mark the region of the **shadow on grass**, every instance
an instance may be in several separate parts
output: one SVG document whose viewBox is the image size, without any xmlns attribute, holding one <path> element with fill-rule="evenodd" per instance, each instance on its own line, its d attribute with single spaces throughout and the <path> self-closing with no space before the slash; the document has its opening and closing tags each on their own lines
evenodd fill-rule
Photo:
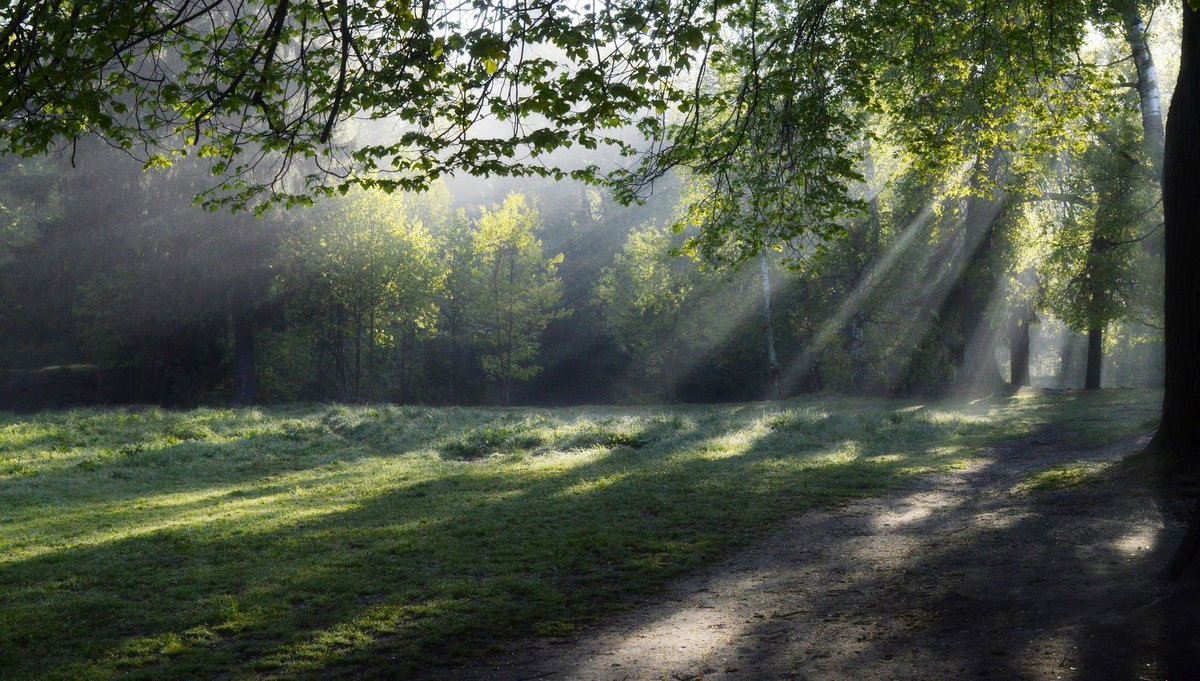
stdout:
<svg viewBox="0 0 1200 681">
<path fill-rule="evenodd" d="M 813 505 L 898 488 L 925 471 L 954 464 L 998 432 L 989 418 L 958 419 L 915 405 L 852 402 L 835 405 L 678 410 L 643 424 L 644 447 L 595 446 L 606 434 L 579 436 L 580 452 L 536 451 L 548 443 L 573 441 L 572 416 L 542 444 L 471 462 L 443 461 L 431 450 L 507 417 L 479 411 L 453 427 L 441 425 L 403 434 L 370 430 L 370 416 L 329 429 L 361 449 L 303 456 L 309 440 L 261 435 L 223 443 L 194 443 L 154 461 L 179 473 L 155 478 L 167 493 L 198 493 L 130 533 L 146 513 L 129 504 L 148 495 L 145 486 L 110 476 L 125 465 L 109 461 L 81 473 L 38 476 L 38 488 L 11 517 L 24 518 L 43 551 L 0 567 L 0 667 L 14 678 L 124 675 L 139 678 L 229 675 L 392 677 L 429 664 L 479 656 L 496 644 L 529 635 L 567 633 L 676 576 L 775 528 L 782 520 Z M 84 473 L 99 486 L 85 502 L 68 501 Z M 109 524 L 114 534 L 72 544 L 78 534 L 97 532 L 96 523 Z M 62 502 L 75 514 L 58 524 L 33 522 L 54 515 Z M 280 456 L 241 469 L 254 451 Z M 425 444 L 425 455 L 395 446 L 401 442 Z"/>
<path fill-rule="evenodd" d="M 762 619 L 739 633 L 740 647 L 729 655 L 743 671 L 772 678 L 793 674 L 801 678 L 958 678 L 1041 679 L 1052 668 L 1056 679 L 1169 679 L 1194 677 L 1200 648 L 1200 634 L 1195 627 L 1200 595 L 1195 588 L 1156 602 L 1162 586 L 1160 573 L 1182 529 L 1177 522 L 1164 529 L 1151 489 L 1130 490 L 1113 482 L 1093 487 L 1035 493 L 1012 500 L 1011 489 L 1025 474 L 1018 461 L 1019 475 L 999 475 L 988 467 L 965 475 L 971 494 L 964 506 L 909 521 L 899 535 L 940 539 L 921 545 L 926 549 L 872 572 L 869 565 L 856 576 L 799 603 L 804 615 L 794 620 Z M 828 549 L 829 555 L 855 555 L 863 550 L 862 537 L 885 534 L 883 518 L 868 516 L 848 521 L 862 527 Z M 1006 457 L 1034 460 L 1065 441 L 1054 426 L 1032 433 L 1027 448 L 1003 452 Z M 795 584 L 768 580 L 757 588 L 767 591 L 795 589 Z M 890 517 L 910 502 L 903 495 L 881 513 Z M 880 630 L 893 632 L 888 638 L 869 635 L 881 621 Z"/>
</svg>

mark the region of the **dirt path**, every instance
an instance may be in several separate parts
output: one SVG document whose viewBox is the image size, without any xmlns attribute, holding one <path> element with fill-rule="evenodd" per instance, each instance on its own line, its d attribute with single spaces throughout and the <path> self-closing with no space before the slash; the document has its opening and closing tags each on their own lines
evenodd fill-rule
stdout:
<svg viewBox="0 0 1200 681">
<path fill-rule="evenodd" d="M 1161 592 L 1154 576 L 1182 532 L 1182 518 L 1160 508 L 1148 490 L 1113 480 L 1055 491 L 1017 494 L 1012 488 L 1035 472 L 1073 461 L 1114 461 L 1137 450 L 1145 440 L 1129 440 L 1104 447 L 1079 449 L 1052 431 L 993 451 L 968 470 L 924 479 L 916 488 L 884 498 L 864 500 L 798 517 L 782 532 L 699 575 L 678 582 L 655 599 L 575 639 L 531 641 L 481 667 L 443 670 L 436 676 L 471 680 L 562 679 L 1098 679 L 1200 679 L 1200 606 L 1193 591 L 1148 606 Z"/>
</svg>

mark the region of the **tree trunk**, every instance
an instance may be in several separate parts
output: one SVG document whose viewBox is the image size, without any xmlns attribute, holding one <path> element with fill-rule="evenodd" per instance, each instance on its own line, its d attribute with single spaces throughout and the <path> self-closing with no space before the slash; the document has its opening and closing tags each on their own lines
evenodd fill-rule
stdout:
<svg viewBox="0 0 1200 681">
<path fill-rule="evenodd" d="M 1015 316 L 1010 332 L 1010 382 L 1014 387 L 1027 386 L 1031 385 L 1029 368 L 1031 311 L 1026 308 L 1019 311 Z"/>
<path fill-rule="evenodd" d="M 315 361 L 316 359 L 316 394 L 318 400 L 323 400 L 325 396 L 324 363 L 324 358 L 326 350 L 326 344 L 322 339 L 318 339 L 318 346 Z"/>
<path fill-rule="evenodd" d="M 590 226 L 593 222 L 592 209 L 588 193 L 589 185 L 583 182 L 578 183 L 580 194 L 580 225 Z"/>
<path fill-rule="evenodd" d="M 335 322 L 333 326 L 333 347 L 335 394 L 337 400 L 342 401 L 346 400 L 348 392 L 345 332 L 345 309 L 340 305 L 335 305 Z"/>
<path fill-rule="evenodd" d="M 506 312 L 504 350 L 503 354 L 504 378 L 504 384 L 503 389 L 505 406 L 511 406 L 511 390 L 516 369 L 514 357 L 515 353 L 515 319 L 516 315 L 514 298 L 515 294 L 516 270 L 516 253 L 514 249 L 509 258 L 507 297 L 508 303 Z"/>
<path fill-rule="evenodd" d="M 1165 379 L 1162 418 L 1151 447 L 1158 452 L 1169 473 L 1193 477 L 1200 473 L 1200 313 L 1200 279 L 1195 265 L 1200 259 L 1200 194 L 1193 185 L 1200 174 L 1200 17 L 1182 0 L 1183 24 L 1180 70 L 1168 117 L 1163 171 L 1163 201 L 1165 224 L 1166 273 L 1164 290 L 1165 324 Z M 1182 576 L 1195 561 L 1200 547 L 1200 512 L 1200 508 L 1192 516 L 1188 530 L 1169 567 L 1168 577 Z"/>
<path fill-rule="evenodd" d="M 254 328 L 252 314 L 247 311 L 239 311 L 233 315 L 234 392 L 232 401 L 234 405 L 242 406 L 254 404 L 256 397 L 256 361 L 254 339 Z"/>
<path fill-rule="evenodd" d="M 1122 18 L 1125 30 L 1125 37 L 1130 48 L 1137 72 L 1137 83 L 1144 134 L 1145 147 L 1148 155 L 1152 162 L 1156 177 L 1162 176 L 1165 141 L 1159 82 L 1156 68 L 1146 40 L 1146 28 L 1135 0 L 1129 0 L 1122 11 Z"/>
<path fill-rule="evenodd" d="M 962 395 L 991 394 L 1004 383 L 995 355 L 996 336 L 987 315 L 999 285 L 990 262 L 996 222 L 1005 196 L 1000 188 L 1002 156 L 999 149 L 994 149 L 985 167 L 977 168 L 972 177 L 972 194 L 967 200 L 963 215 L 960 242 L 943 242 L 940 249 L 949 258 L 952 252 L 956 264 L 945 296 L 934 302 L 935 308 L 917 346 L 916 353 L 926 353 L 941 348 L 953 374 L 939 377 L 929 386 L 920 384 L 921 361 L 911 360 L 901 383 L 907 393 L 954 393 Z"/>
<path fill-rule="evenodd" d="M 1060 366 L 1058 378 L 1058 388 L 1069 389 L 1076 387 L 1077 373 L 1075 369 L 1075 359 L 1079 338 L 1077 333 L 1070 328 L 1066 328 L 1063 333 L 1060 351 Z"/>
<path fill-rule="evenodd" d="M 664 362 L 664 371 L 667 387 L 667 394 L 668 402 L 674 405 L 678 400 L 676 362 L 677 348 L 679 343 L 678 332 L 680 312 L 677 307 L 672 313 L 672 320 L 667 351 Z"/>
<path fill-rule="evenodd" d="M 1084 390 L 1098 390 L 1101 386 L 1101 380 L 1103 353 L 1103 328 L 1099 326 L 1094 326 L 1088 329 L 1088 337 L 1086 370 Z"/>
<path fill-rule="evenodd" d="M 1154 443 L 1174 470 L 1200 472 L 1200 278 L 1196 265 L 1200 258 L 1200 195 L 1193 186 L 1200 175 L 1200 18 L 1184 0 L 1183 5 L 1183 24 L 1180 71 L 1167 122 L 1163 183 L 1163 203 L 1165 223 L 1166 271 L 1164 291 L 1165 333 L 1165 379 L 1162 418 Z"/>
<path fill-rule="evenodd" d="M 853 393 L 858 394 L 863 393 L 866 383 L 866 360 L 867 356 L 865 340 L 865 316 L 860 312 L 855 312 L 851 317 L 847 330 L 847 348 L 850 365 L 850 380 Z"/>
<path fill-rule="evenodd" d="M 963 329 L 974 329 L 968 332 L 968 340 L 963 350 L 961 364 L 962 368 L 956 386 L 956 392 L 965 395 L 986 395 L 994 393 L 1004 382 L 996 356 L 998 336 L 986 314 L 988 307 L 987 303 L 973 302 L 964 316 Z M 994 286 L 987 290 L 995 292 Z"/>
<path fill-rule="evenodd" d="M 415 387 L 415 365 L 416 357 L 415 353 L 416 341 L 416 325 L 412 323 L 408 323 L 405 339 L 406 344 L 407 372 L 405 380 L 405 401 L 412 401 L 417 399 Z"/>
<path fill-rule="evenodd" d="M 459 341 L 458 314 L 455 310 L 450 313 L 450 350 L 451 354 L 450 365 L 450 395 L 451 403 L 455 405 L 461 404 L 461 379 L 459 363 L 460 355 Z"/>
<path fill-rule="evenodd" d="M 375 368 L 375 347 L 376 325 L 376 305 L 373 301 L 368 314 L 367 363 L 368 389 L 368 399 L 373 400 L 378 400 L 378 387 L 379 383 Z"/>
</svg>

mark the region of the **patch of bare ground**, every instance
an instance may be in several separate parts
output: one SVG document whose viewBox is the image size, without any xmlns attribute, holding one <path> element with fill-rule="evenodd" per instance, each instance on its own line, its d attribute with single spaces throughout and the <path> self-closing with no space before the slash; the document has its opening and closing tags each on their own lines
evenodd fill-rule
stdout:
<svg viewBox="0 0 1200 681">
<path fill-rule="evenodd" d="M 1082 446 L 1055 430 L 988 451 L 966 470 L 930 477 L 904 492 L 804 514 L 790 522 L 785 530 L 705 571 L 676 583 L 655 598 L 572 639 L 532 639 L 473 667 L 430 671 L 430 677 L 478 680 L 557 679 L 1125 679 L 1200 679 L 1200 599 L 1194 585 L 1166 589 L 1158 574 L 1183 532 L 1184 513 L 1170 502 L 1162 501 L 1141 477 L 1109 472 L 1081 485 L 1038 491 L 1021 486 L 1037 473 L 1068 464 L 1117 462 L 1146 444 L 1144 437 L 1102 446 Z"/>
</svg>

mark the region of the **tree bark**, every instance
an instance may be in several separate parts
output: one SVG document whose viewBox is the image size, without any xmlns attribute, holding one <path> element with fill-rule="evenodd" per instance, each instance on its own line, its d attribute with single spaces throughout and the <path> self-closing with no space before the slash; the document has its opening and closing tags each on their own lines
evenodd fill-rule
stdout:
<svg viewBox="0 0 1200 681">
<path fill-rule="evenodd" d="M 254 404 L 256 397 L 256 362 L 253 317 L 249 311 L 239 311 L 233 315 L 234 385 L 233 404 L 241 406 Z"/>
<path fill-rule="evenodd" d="M 1159 81 L 1156 68 L 1146 40 L 1146 28 L 1135 0 L 1129 0 L 1122 11 L 1122 19 L 1125 30 L 1125 37 L 1130 48 L 1137 72 L 1137 86 L 1144 133 L 1145 148 L 1154 168 L 1156 177 L 1162 177 L 1165 141 Z"/>
<path fill-rule="evenodd" d="M 1200 17 L 1182 0 L 1183 24 L 1180 70 L 1167 121 L 1163 175 L 1163 193 L 1166 274 L 1164 290 L 1165 382 L 1161 423 L 1149 448 L 1156 450 L 1169 474 L 1195 478 L 1200 472 L 1200 281 L 1195 264 L 1200 260 L 1200 194 L 1193 185 L 1200 174 Z M 1200 510 L 1193 512 L 1185 537 L 1168 566 L 1167 576 L 1174 579 L 1186 573 L 1200 551 Z"/>
<path fill-rule="evenodd" d="M 1084 390 L 1098 390 L 1101 386 L 1101 381 L 1103 354 L 1103 328 L 1099 326 L 1094 326 L 1088 329 L 1088 341 Z"/>
<path fill-rule="evenodd" d="M 334 375 L 336 399 L 340 401 L 346 401 L 348 392 L 346 347 L 345 338 L 346 317 L 344 307 L 336 305 L 333 329 L 333 343 Z"/>
<path fill-rule="evenodd" d="M 353 358 L 354 384 L 354 398 L 356 402 L 362 402 L 361 375 L 361 370 L 363 323 L 361 310 L 356 310 L 354 317 L 354 354 Z"/>
<path fill-rule="evenodd" d="M 852 315 L 847 328 L 847 348 L 850 365 L 850 379 L 853 394 L 861 394 L 865 391 L 866 381 L 866 360 L 867 356 L 865 338 L 865 317 L 861 312 L 857 312 Z"/>
<path fill-rule="evenodd" d="M 369 309 L 368 319 L 367 356 L 368 400 L 378 400 L 377 390 L 379 383 L 375 368 L 375 347 L 376 325 L 376 308 L 377 304 L 373 301 Z"/>
<path fill-rule="evenodd" d="M 459 339 L 459 329 L 458 325 L 459 315 L 457 311 L 452 311 L 450 315 L 450 379 L 450 402 L 456 405 L 461 404 L 461 379 L 459 363 L 460 356 Z"/>
<path fill-rule="evenodd" d="M 1200 275 L 1195 263 L 1200 262 L 1200 197 L 1194 186 L 1200 175 L 1200 17 L 1184 2 L 1180 71 L 1167 122 L 1163 183 L 1163 203 L 1165 223 L 1166 270 L 1164 292 L 1165 379 L 1162 418 L 1154 443 L 1172 470 L 1194 474 L 1200 471 Z"/>
<path fill-rule="evenodd" d="M 1058 387 L 1064 389 L 1072 389 L 1078 387 L 1078 372 L 1076 368 L 1075 361 L 1080 338 L 1079 334 L 1068 327 L 1063 332 L 1060 350 L 1060 365 L 1058 377 Z"/>
</svg>

